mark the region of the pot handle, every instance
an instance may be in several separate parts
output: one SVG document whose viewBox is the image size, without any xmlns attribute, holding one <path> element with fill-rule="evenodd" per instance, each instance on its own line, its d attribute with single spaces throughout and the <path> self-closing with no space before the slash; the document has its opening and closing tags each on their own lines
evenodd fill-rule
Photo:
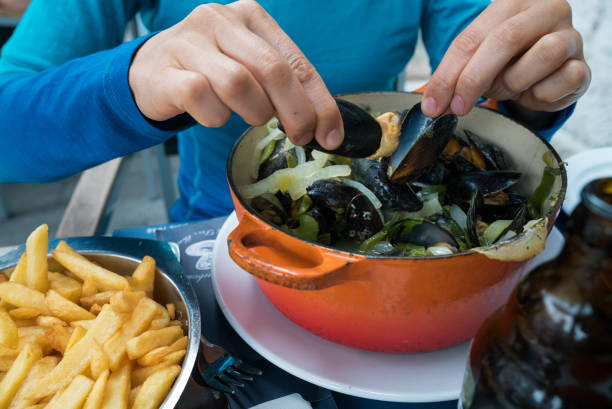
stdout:
<svg viewBox="0 0 612 409">
<path fill-rule="evenodd" d="M 490 99 L 486 99 L 485 101 L 479 104 L 478 105 L 486 107 L 491 109 L 495 111 L 499 111 L 498 107 L 498 103 L 496 100 Z M 426 84 L 425 84 L 419 88 L 412 91 L 412 92 L 419 93 L 423 94 L 428 84 L 427 82 Z"/>
<path fill-rule="evenodd" d="M 360 260 L 360 258 L 346 254 L 336 254 L 333 250 L 323 251 L 313 244 L 290 236 L 268 225 L 263 226 L 253 220 L 249 215 L 245 215 L 237 226 L 228 237 L 228 246 L 230 256 L 239 266 L 255 276 L 269 282 L 291 288 L 306 290 L 326 288 L 344 281 L 342 274 L 348 266 Z"/>
</svg>

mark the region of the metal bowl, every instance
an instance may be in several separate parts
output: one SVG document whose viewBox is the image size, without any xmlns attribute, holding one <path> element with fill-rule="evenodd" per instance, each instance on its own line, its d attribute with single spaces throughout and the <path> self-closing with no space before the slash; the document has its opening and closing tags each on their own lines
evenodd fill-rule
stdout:
<svg viewBox="0 0 612 409">
<path fill-rule="evenodd" d="M 174 303 L 176 307 L 176 319 L 180 321 L 184 330 L 188 334 L 189 341 L 187 352 L 182 364 L 182 369 L 167 397 L 160 406 L 161 409 L 167 409 L 174 408 L 187 384 L 197 356 L 199 344 L 201 327 L 200 311 L 195 293 L 184 274 L 178 259 L 178 252 L 168 243 L 158 241 L 126 238 L 101 237 L 63 238 L 73 248 L 91 260 L 112 271 L 122 275 L 131 275 L 144 256 L 149 255 L 155 259 L 157 268 L 156 273 L 153 299 L 161 304 Z M 25 246 L 21 245 L 14 250 L 0 257 L 0 272 L 5 272 L 16 265 L 21 255 L 25 250 Z M 50 250 L 56 247 L 60 240 L 50 240 L 49 245 Z"/>
</svg>

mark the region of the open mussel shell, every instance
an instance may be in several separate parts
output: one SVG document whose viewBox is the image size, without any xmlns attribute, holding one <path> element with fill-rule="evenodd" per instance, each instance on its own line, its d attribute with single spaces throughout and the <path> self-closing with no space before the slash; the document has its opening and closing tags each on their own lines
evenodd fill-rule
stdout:
<svg viewBox="0 0 612 409">
<path fill-rule="evenodd" d="M 408 232 L 404 232 L 404 229 L 397 229 L 397 233 L 391 239 L 392 243 L 408 243 L 420 246 L 428 247 L 440 243 L 446 243 L 458 249 L 459 246 L 453 235 L 436 224 L 428 221 L 422 221 L 422 223 L 416 225 Z"/>
<path fill-rule="evenodd" d="M 470 143 L 477 147 L 484 159 L 488 169 L 505 170 L 512 168 L 512 164 L 510 161 L 500 148 L 492 144 L 485 142 L 476 134 L 466 129 L 464 131 Z"/>
<path fill-rule="evenodd" d="M 490 223 L 496 220 L 512 220 L 519 209 L 527 206 L 527 199 L 520 195 L 511 193 L 507 195 L 507 199 L 505 203 L 497 204 L 484 204 L 481 213 L 482 218 L 485 222 Z"/>
<path fill-rule="evenodd" d="M 446 198 L 452 202 L 460 205 L 469 202 L 477 189 L 482 195 L 485 196 L 502 191 L 512 186 L 518 182 L 521 176 L 521 172 L 507 171 L 478 171 L 459 175 L 452 178 L 448 181 L 447 186 Z"/>
<path fill-rule="evenodd" d="M 337 148 L 333 150 L 328 150 L 322 147 L 314 138 L 304 146 L 324 152 L 352 158 L 365 158 L 375 153 L 380 146 L 382 135 L 382 130 L 376 119 L 367 112 L 358 106 L 342 99 L 335 98 L 338 107 L 343 121 L 344 131 L 344 138 L 342 144 Z M 279 129 L 284 130 L 283 126 L 279 122 Z"/>
<path fill-rule="evenodd" d="M 371 190 L 383 204 L 385 208 L 399 209 L 409 211 L 418 211 L 424 206 L 421 201 L 409 185 L 392 183 L 389 179 L 386 172 L 387 166 L 386 161 L 375 161 L 364 159 L 353 159 L 351 163 L 352 174 L 355 180 L 361 183 Z"/>
<path fill-rule="evenodd" d="M 289 167 L 288 158 L 290 154 L 295 159 L 295 148 L 285 151 L 283 149 L 284 144 L 282 140 L 280 141 L 276 141 L 274 150 L 268 159 L 260 165 L 258 175 L 258 180 L 264 179 L 274 173 L 275 171 Z"/>
<path fill-rule="evenodd" d="M 415 105 L 408 111 L 402 112 L 402 121 L 399 145 L 392 155 L 389 161 L 388 175 L 391 180 L 396 183 L 408 182 L 417 178 L 427 168 L 432 166 L 453 135 L 458 122 L 458 117 L 453 114 L 444 115 L 436 118 L 430 118 L 422 114 L 420 103 Z"/>
<path fill-rule="evenodd" d="M 384 224 L 381 214 L 367 197 L 357 189 L 338 181 L 330 180 L 320 180 L 313 183 L 307 188 L 307 192 L 315 205 L 324 212 L 327 213 L 327 217 L 335 221 L 338 228 L 338 233 L 349 239 L 364 240 L 382 229 Z"/>
</svg>

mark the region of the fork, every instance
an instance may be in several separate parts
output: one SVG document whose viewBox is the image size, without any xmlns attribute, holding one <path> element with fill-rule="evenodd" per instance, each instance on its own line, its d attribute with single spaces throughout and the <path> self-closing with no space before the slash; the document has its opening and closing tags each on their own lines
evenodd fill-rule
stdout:
<svg viewBox="0 0 612 409">
<path fill-rule="evenodd" d="M 252 366 L 229 354 L 223 347 L 213 344 L 201 335 L 200 340 L 200 348 L 194 368 L 194 379 L 203 381 L 208 387 L 218 391 L 233 394 L 235 393 L 235 387 L 244 387 L 246 382 L 254 381 L 253 376 L 258 376 L 262 374 L 261 370 Z"/>
</svg>

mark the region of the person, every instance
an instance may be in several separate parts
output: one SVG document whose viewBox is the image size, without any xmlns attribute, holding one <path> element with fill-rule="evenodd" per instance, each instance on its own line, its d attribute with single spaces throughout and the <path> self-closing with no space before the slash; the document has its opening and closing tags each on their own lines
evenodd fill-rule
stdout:
<svg viewBox="0 0 612 409">
<path fill-rule="evenodd" d="M 422 97 L 424 113 L 434 117 L 448 111 L 465 116 L 483 95 L 501 101 L 500 109 L 550 138 L 570 115 L 577 100 L 588 88 L 591 73 L 583 55 L 581 35 L 573 28 L 571 8 L 565 0 L 342 0 L 332 1 L 242 0 L 223 5 L 197 0 L 33 0 L 13 35 L 1 51 L 0 64 L 0 182 L 43 182 L 59 179 L 105 161 L 155 145 L 178 133 L 181 162 L 178 181 L 180 197 L 169 213 L 172 220 L 202 219 L 229 213 L 233 209 L 225 178 L 225 162 L 234 141 L 250 125 L 262 125 L 274 115 L 281 120 L 291 141 L 301 145 L 315 137 L 326 149 L 340 145 L 343 135 L 342 121 L 331 94 L 392 89 L 397 77 L 412 56 L 420 28 L 434 73 Z M 138 13 L 152 33 L 121 45 L 126 24 Z M 345 396 L 337 398 L 346 407 L 378 407 L 370 401 L 359 403 Z"/>
<path fill-rule="evenodd" d="M 330 94 L 372 90 L 390 90 L 412 54 L 420 27 L 434 73 L 423 96 L 423 110 L 432 117 L 449 110 L 462 116 L 468 113 L 482 95 L 502 101 L 501 108 L 549 138 L 569 116 L 577 99 L 587 90 L 591 73 L 583 57 L 581 36 L 572 26 L 571 8 L 565 0 L 405 0 L 316 1 L 242 0 L 223 5 L 193 0 L 68 0 L 61 2 L 33 1 L 2 51 L 0 62 L 0 123 L 2 147 L 0 151 L 0 182 L 44 182 L 60 179 L 110 159 L 150 147 L 178 133 L 181 162 L 178 180 L 180 197 L 169 213 L 172 220 L 202 219 L 229 213 L 233 209 L 225 179 L 225 162 L 232 145 L 248 125 L 261 125 L 275 115 L 282 121 L 291 140 L 300 145 L 314 137 L 327 149 L 339 145 L 343 136 L 342 120 Z M 152 33 L 121 45 L 126 25 L 138 12 Z"/>
</svg>

